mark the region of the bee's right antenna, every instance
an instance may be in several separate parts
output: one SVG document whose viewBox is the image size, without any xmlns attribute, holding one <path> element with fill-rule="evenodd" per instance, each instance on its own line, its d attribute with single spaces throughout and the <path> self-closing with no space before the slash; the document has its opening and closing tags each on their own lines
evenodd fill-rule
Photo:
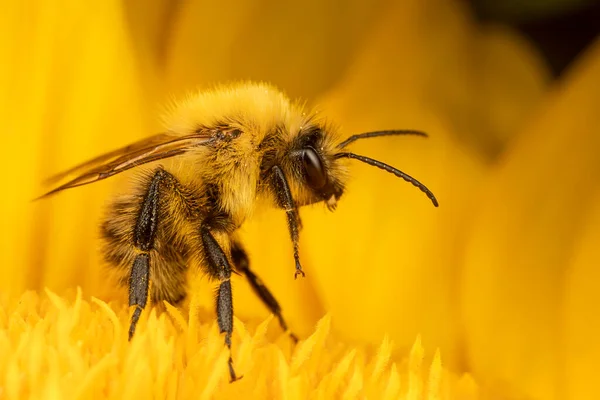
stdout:
<svg viewBox="0 0 600 400">
<path fill-rule="evenodd" d="M 337 146 L 339 149 L 343 149 L 345 147 L 349 144 L 357 140 L 367 138 L 378 137 L 383 136 L 406 135 L 415 135 L 425 137 L 429 136 L 427 134 L 421 131 L 415 130 L 386 130 L 382 131 L 378 131 L 368 132 L 357 134 L 351 136 Z"/>
<path fill-rule="evenodd" d="M 434 194 L 423 184 L 414 178 L 396 168 L 377 160 L 364 156 L 348 152 L 344 152 L 342 153 L 337 153 L 335 156 L 336 159 L 341 158 L 348 158 L 355 159 L 362 162 L 376 167 L 391 173 L 398 177 L 399 177 L 410 183 L 418 188 L 427 195 L 427 196 L 432 202 L 435 207 L 438 207 L 438 202 Z"/>
</svg>

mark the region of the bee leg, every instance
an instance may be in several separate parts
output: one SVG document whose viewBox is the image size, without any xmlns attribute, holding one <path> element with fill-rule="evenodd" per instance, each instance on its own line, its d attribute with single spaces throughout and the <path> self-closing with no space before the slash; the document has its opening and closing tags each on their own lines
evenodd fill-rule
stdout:
<svg viewBox="0 0 600 400">
<path fill-rule="evenodd" d="M 238 271 L 243 273 L 247 278 L 252 288 L 255 293 L 267 307 L 277 318 L 281 327 L 284 332 L 288 332 L 294 343 L 298 343 L 298 338 L 293 332 L 289 331 L 287 324 L 282 316 L 281 307 L 273 295 L 258 276 L 249 268 L 249 257 L 239 242 L 232 241 L 231 255 L 234 265 Z"/>
<path fill-rule="evenodd" d="M 220 333 L 225 333 L 225 343 L 231 352 L 231 337 L 233 329 L 233 312 L 232 295 L 230 279 L 231 275 L 231 267 L 225 254 L 208 227 L 204 226 L 201 229 L 201 236 L 210 275 L 219 279 L 220 283 L 217 295 L 216 306 L 218 327 L 219 326 Z M 232 358 L 230 354 L 228 363 L 231 382 L 238 380 L 237 379 L 233 366 Z"/>
<path fill-rule="evenodd" d="M 299 229 L 301 225 L 299 214 L 291 193 L 290 187 L 284 174 L 280 167 L 274 166 L 271 170 L 271 177 L 276 199 L 277 199 L 278 206 L 286 211 L 288 226 L 293 245 L 293 251 L 295 262 L 296 271 L 294 277 L 296 278 L 300 275 L 305 276 L 305 274 L 300 263 L 299 254 Z"/>
<path fill-rule="evenodd" d="M 137 323 L 141 315 L 142 310 L 145 308 L 147 301 L 149 285 L 149 254 L 145 253 L 136 255 L 129 281 L 129 306 L 136 306 L 131 318 L 129 333 L 129 339 L 130 341 L 133 337 Z"/>
<path fill-rule="evenodd" d="M 134 261 L 129 280 L 129 306 L 136 306 L 131 318 L 129 333 L 129 340 L 131 340 L 135 332 L 136 326 L 143 310 L 147 302 L 149 286 L 150 264 L 150 252 L 153 248 L 156 235 L 156 231 L 159 217 L 159 197 L 162 182 L 168 179 L 176 179 L 162 168 L 158 168 L 153 176 L 141 205 L 134 230 L 134 244 L 139 252 Z"/>
</svg>

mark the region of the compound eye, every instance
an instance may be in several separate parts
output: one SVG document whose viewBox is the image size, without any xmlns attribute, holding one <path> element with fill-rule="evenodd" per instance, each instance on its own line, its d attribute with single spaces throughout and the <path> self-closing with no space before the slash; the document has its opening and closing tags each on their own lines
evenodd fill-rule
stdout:
<svg viewBox="0 0 600 400">
<path fill-rule="evenodd" d="M 310 148 L 303 149 L 302 159 L 304 166 L 306 174 L 306 179 L 309 186 L 314 189 L 321 189 L 326 185 L 327 181 L 327 177 L 325 172 L 320 158 L 314 149 Z"/>
</svg>

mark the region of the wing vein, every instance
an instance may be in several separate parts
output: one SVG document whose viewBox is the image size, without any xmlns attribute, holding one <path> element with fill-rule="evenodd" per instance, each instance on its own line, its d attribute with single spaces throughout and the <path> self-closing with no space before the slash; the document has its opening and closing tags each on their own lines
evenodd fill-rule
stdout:
<svg viewBox="0 0 600 400">
<path fill-rule="evenodd" d="M 117 174 L 138 166 L 163 159 L 174 157 L 185 153 L 193 148 L 201 146 L 207 146 L 216 140 L 211 131 L 203 131 L 198 133 L 179 137 L 167 134 L 159 134 L 112 151 L 76 166 L 49 179 L 48 182 L 52 182 L 58 185 L 38 198 L 43 198 L 67 189 L 85 185 L 108 178 Z M 64 180 L 71 176 L 75 176 L 65 183 L 57 184 Z"/>
</svg>

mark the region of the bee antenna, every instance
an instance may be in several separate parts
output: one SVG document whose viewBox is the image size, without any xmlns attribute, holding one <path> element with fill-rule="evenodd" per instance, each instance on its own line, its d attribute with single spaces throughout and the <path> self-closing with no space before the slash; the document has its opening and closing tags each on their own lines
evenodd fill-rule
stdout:
<svg viewBox="0 0 600 400">
<path fill-rule="evenodd" d="M 376 137 L 384 136 L 407 135 L 414 135 L 418 136 L 427 137 L 428 135 L 422 131 L 414 130 L 385 130 L 379 131 L 368 132 L 357 134 L 351 136 L 337 146 L 339 149 L 343 149 L 345 147 L 349 144 L 357 140 L 362 139 Z"/>
<path fill-rule="evenodd" d="M 346 158 L 355 159 L 362 162 L 376 167 L 393 174 L 396 176 L 401 178 L 415 186 L 425 193 L 432 202 L 435 207 L 438 207 L 438 202 L 434 194 L 423 184 L 414 178 L 407 174 L 389 165 L 374 159 L 368 157 L 347 152 L 342 152 L 335 155 L 336 159 L 342 158 Z"/>
</svg>

